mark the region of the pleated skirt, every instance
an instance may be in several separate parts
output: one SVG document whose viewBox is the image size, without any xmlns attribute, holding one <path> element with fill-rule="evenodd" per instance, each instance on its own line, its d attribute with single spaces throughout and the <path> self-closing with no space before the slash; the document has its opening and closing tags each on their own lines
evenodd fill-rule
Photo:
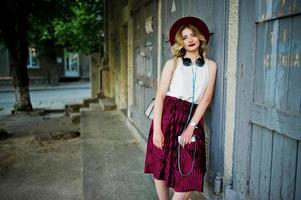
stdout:
<svg viewBox="0 0 301 200">
<path fill-rule="evenodd" d="M 145 164 L 144 172 L 153 174 L 153 177 L 159 180 L 165 180 L 166 186 L 171 187 L 177 192 L 181 192 L 196 191 L 203 192 L 204 177 L 206 170 L 205 136 L 204 131 L 204 126 L 203 117 L 198 124 L 198 128 L 194 130 L 194 135 L 196 135 L 196 143 L 187 144 L 183 149 L 181 146 L 180 164 L 182 173 L 186 174 L 190 171 L 193 163 L 193 155 L 196 146 L 196 152 L 194 166 L 191 174 L 187 176 L 181 176 L 179 171 L 177 161 L 178 163 L 178 136 L 182 133 L 188 117 L 191 104 L 190 102 L 176 98 L 177 97 L 165 96 L 163 103 L 161 126 L 164 136 L 164 147 L 162 151 L 153 144 L 153 135 L 154 125 L 152 120 L 151 122 L 147 144 Z M 193 112 L 194 114 L 197 105 L 194 105 Z"/>
</svg>

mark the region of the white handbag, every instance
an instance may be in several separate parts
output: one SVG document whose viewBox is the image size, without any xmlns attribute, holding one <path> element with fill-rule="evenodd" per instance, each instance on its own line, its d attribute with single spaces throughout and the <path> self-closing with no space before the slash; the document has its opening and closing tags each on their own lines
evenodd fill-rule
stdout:
<svg viewBox="0 0 301 200">
<path fill-rule="evenodd" d="M 153 98 L 148 105 L 145 110 L 145 112 L 144 112 L 147 117 L 152 120 L 153 118 L 154 112 L 155 98 Z"/>
<path fill-rule="evenodd" d="M 146 108 L 144 114 L 145 112 L 145 114 L 148 118 L 152 120 L 154 116 L 154 112 L 155 98 L 152 98 L 152 99 Z M 172 77 L 173 77 L 177 64 L 177 59 L 174 59 L 174 68 L 172 73 Z"/>
</svg>

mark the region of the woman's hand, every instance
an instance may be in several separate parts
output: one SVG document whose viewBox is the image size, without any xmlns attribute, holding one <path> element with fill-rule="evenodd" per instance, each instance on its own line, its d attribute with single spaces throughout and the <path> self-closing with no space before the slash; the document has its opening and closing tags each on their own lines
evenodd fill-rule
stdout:
<svg viewBox="0 0 301 200">
<path fill-rule="evenodd" d="M 164 142 L 164 137 L 163 133 L 161 129 L 157 130 L 154 130 L 153 137 L 153 144 L 158 148 L 162 150 L 163 150 Z"/>
<path fill-rule="evenodd" d="M 187 128 L 186 128 L 182 134 L 180 143 L 183 148 L 184 148 L 186 144 L 190 144 L 192 141 L 192 136 L 195 129 L 195 128 L 189 125 L 188 126 Z"/>
</svg>

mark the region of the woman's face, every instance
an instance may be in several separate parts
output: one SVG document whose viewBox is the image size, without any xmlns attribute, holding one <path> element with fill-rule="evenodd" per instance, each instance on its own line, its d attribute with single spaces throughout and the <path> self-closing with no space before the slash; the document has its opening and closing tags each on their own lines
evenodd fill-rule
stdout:
<svg viewBox="0 0 301 200">
<path fill-rule="evenodd" d="M 198 49 L 200 45 L 200 41 L 198 37 L 196 35 L 192 30 L 188 28 L 184 28 L 181 33 L 184 46 L 185 50 L 188 51 L 194 51 L 198 50 Z"/>
</svg>

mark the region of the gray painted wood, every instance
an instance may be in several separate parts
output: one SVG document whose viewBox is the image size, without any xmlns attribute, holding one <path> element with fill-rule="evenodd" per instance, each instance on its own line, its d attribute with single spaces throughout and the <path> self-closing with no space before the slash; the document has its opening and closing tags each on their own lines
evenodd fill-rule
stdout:
<svg viewBox="0 0 301 200">
<path fill-rule="evenodd" d="M 269 199 L 270 188 L 271 170 L 271 165 L 272 145 L 272 133 L 270 130 L 264 129 L 263 128 L 262 141 L 262 146 L 261 157 L 260 166 L 261 164 L 260 171 L 260 175 L 259 180 L 260 178 L 259 189 L 259 197 L 262 199 Z"/>
<path fill-rule="evenodd" d="M 300 113 L 301 113 L 301 59 L 301 25 L 300 27 L 301 19 L 301 15 L 292 18 L 292 34 L 291 51 L 291 55 L 289 73 L 289 84 L 287 100 L 287 110 L 291 112 Z"/>
<path fill-rule="evenodd" d="M 226 10 L 228 7 L 228 2 L 222 0 L 214 1 L 206 0 L 204 4 L 206 6 L 203 14 L 202 12 L 202 17 L 208 25 L 209 29 L 212 34 L 209 44 L 209 50 L 208 57 L 216 61 L 218 70 L 217 71 L 217 78 L 215 84 L 215 88 L 213 101 L 211 107 L 212 111 L 211 116 L 210 126 L 211 130 L 211 134 L 210 161 L 210 166 L 211 174 L 214 175 L 219 172 L 219 173 L 223 174 L 224 168 L 224 159 L 223 155 L 224 151 L 224 129 L 225 109 L 225 97 L 226 92 L 224 84 L 225 84 L 225 76 L 226 60 L 225 56 L 226 36 L 226 28 L 227 19 Z M 218 21 L 220 23 L 215 23 Z"/>
<path fill-rule="evenodd" d="M 281 191 L 283 174 L 282 173 L 283 169 L 284 151 L 284 136 L 280 135 L 281 134 L 274 133 L 273 136 L 273 143 L 272 148 L 273 146 L 272 158 L 272 162 L 271 181 L 271 191 L 270 198 L 273 199 L 281 199 Z"/>
<path fill-rule="evenodd" d="M 280 134 L 293 138 L 297 140 L 301 140 L 301 136 L 300 132 L 301 128 L 301 115 L 287 112 L 285 112 L 272 108 L 268 106 L 260 105 L 256 104 L 252 104 L 251 111 L 251 122 L 266 128 L 270 130 L 273 130 Z"/>
<path fill-rule="evenodd" d="M 297 200 L 301 199 L 301 190 L 300 192 L 301 184 L 301 143 L 299 140 L 298 145 L 298 151 L 297 156 L 298 154 L 297 161 L 296 177 L 295 194 L 295 198 L 293 199 Z"/>
<path fill-rule="evenodd" d="M 265 52 L 266 58 L 266 65 L 264 65 L 264 85 L 263 85 L 265 89 L 264 94 L 264 104 L 267 105 L 274 106 L 275 86 L 276 70 L 277 52 L 278 32 L 279 22 L 280 21 L 276 20 L 272 22 L 268 22 L 268 28 L 267 45 L 266 54 Z M 256 47 L 261 49 L 261 46 Z"/>
<path fill-rule="evenodd" d="M 251 157 L 250 176 L 250 194 L 252 198 L 256 198 L 259 194 L 260 184 L 259 177 L 260 179 L 260 164 L 262 152 L 262 128 L 258 126 L 254 125 L 253 128 L 252 142 L 251 153 Z"/>
<path fill-rule="evenodd" d="M 286 137 L 284 141 L 285 148 L 284 149 L 283 171 L 282 188 L 282 197 L 286 199 L 294 199 L 294 195 L 296 172 L 296 166 L 297 146 L 297 141 Z M 297 190 L 300 191 L 300 188 Z"/>
<path fill-rule="evenodd" d="M 237 86 L 235 120 L 234 146 L 233 163 L 233 189 L 240 194 L 240 199 L 245 199 L 248 194 L 249 187 L 251 144 L 251 125 L 249 122 L 250 102 L 253 98 L 255 67 L 255 48 L 256 42 L 255 38 L 256 34 L 255 18 L 255 5 L 253 1 L 239 1 L 239 34 L 237 62 Z"/>
<path fill-rule="evenodd" d="M 296 55 L 300 56 L 301 36 L 300 21 L 300 12 L 293 14 L 288 10 L 292 7 L 299 4 L 292 1 L 259 1 L 255 3 L 256 13 L 256 19 L 252 19 L 253 9 L 250 1 L 240 1 L 240 29 L 238 74 L 237 103 L 234 160 L 233 172 L 234 176 L 234 189 L 239 192 L 241 199 L 297 199 L 301 196 L 297 191 L 301 189 L 300 178 L 299 144 L 301 139 L 301 117 L 300 113 L 301 97 L 301 88 L 300 59 L 296 59 Z M 256 29 L 257 33 L 254 39 L 256 46 L 254 50 L 246 48 L 252 41 L 252 33 Z M 242 76 L 247 73 L 251 76 L 255 74 L 254 87 L 251 77 Z M 250 184 L 248 187 L 248 176 L 245 175 L 244 170 L 249 171 L 250 179 Z M 255 96 L 248 96 L 246 91 L 253 91 Z M 247 60 L 255 55 L 254 62 Z M 248 160 L 252 161 L 248 169 Z M 251 30 L 246 31 L 246 27 L 251 27 Z M 257 146 L 262 144 L 261 149 Z M 247 154 L 249 147 L 251 151 Z M 255 68 L 255 72 L 250 69 Z"/>
<path fill-rule="evenodd" d="M 300 13 L 301 11 L 301 1 L 297 0 L 278 1 L 276 0 L 267 0 L 263 1 L 256 1 L 257 6 L 255 7 L 259 8 L 259 12 L 256 12 L 256 21 L 261 22 L 273 19 L 282 17 L 289 16 Z"/>
<path fill-rule="evenodd" d="M 291 19 L 289 18 L 284 18 L 279 20 L 278 44 L 277 57 L 277 64 L 276 81 L 275 102 L 275 108 L 285 110 L 286 108 L 288 86 L 289 67 L 290 49 L 291 34 L 290 36 L 291 31 Z"/>
<path fill-rule="evenodd" d="M 300 63 L 296 57 L 297 54 L 300 58 L 301 46 L 300 38 L 301 32 L 300 25 L 300 12 L 292 14 L 289 7 L 296 5 L 300 11 L 299 2 L 295 4 L 291 1 L 256 1 L 255 7 L 256 13 L 252 12 L 250 1 L 242 1 L 240 3 L 240 26 L 239 55 L 238 72 L 237 103 L 234 159 L 235 159 L 233 170 L 234 178 L 234 189 L 240 193 L 241 199 L 283 199 L 296 199 L 300 196 L 295 188 L 300 188 L 300 178 L 296 178 L 300 174 L 299 165 L 299 145 L 301 138 L 301 117 L 300 113 L 301 97 L 301 84 Z M 256 40 L 256 49 L 252 49 L 246 48 L 250 42 Z M 248 179 L 243 170 L 249 171 L 250 177 L 250 186 L 243 180 Z M 255 79 L 254 86 L 251 78 L 242 76 L 247 73 L 251 76 L 255 73 Z M 254 63 L 248 61 L 248 56 L 255 54 Z M 254 91 L 254 97 L 246 95 L 246 91 Z M 257 33 L 253 40 L 251 32 L 257 29 Z M 262 140 L 260 140 L 258 134 L 259 130 L 262 131 Z M 253 28 L 251 30 L 245 31 L 248 26 Z M 262 149 L 257 149 L 262 142 Z M 250 154 L 245 150 L 251 148 Z M 248 160 L 252 161 L 248 168 Z M 250 70 L 255 67 L 255 72 Z M 253 139 L 249 139 L 249 133 Z M 255 13 L 256 19 L 252 18 Z M 246 73 L 246 68 L 249 69 Z M 242 162 L 247 164 L 237 163 Z"/>
<path fill-rule="evenodd" d="M 145 139 L 148 137 L 149 132 L 150 120 L 144 115 L 144 111 L 151 99 L 155 97 L 156 88 L 157 88 L 156 82 L 157 76 L 157 33 L 157 1 L 134 1 L 135 5 L 133 14 L 134 26 L 134 33 L 133 37 L 134 41 L 133 45 L 135 49 L 134 54 L 134 89 L 135 87 L 134 96 L 133 115 L 134 123 L 143 135 Z M 152 16 L 152 24 L 153 32 L 149 33 L 146 33 L 145 26 L 146 19 Z"/>
<path fill-rule="evenodd" d="M 254 94 L 255 102 L 262 104 L 264 103 L 264 97 L 265 91 L 263 86 L 264 84 L 264 71 L 265 67 L 264 66 L 266 62 L 267 58 L 267 54 L 265 53 L 267 50 L 266 44 L 267 38 L 268 24 L 266 24 L 260 23 L 262 24 L 258 24 L 257 31 L 257 35 L 260 36 L 264 36 L 262 37 L 258 37 L 256 45 L 258 47 L 256 52 L 256 56 L 255 73 L 255 90 Z"/>
</svg>

